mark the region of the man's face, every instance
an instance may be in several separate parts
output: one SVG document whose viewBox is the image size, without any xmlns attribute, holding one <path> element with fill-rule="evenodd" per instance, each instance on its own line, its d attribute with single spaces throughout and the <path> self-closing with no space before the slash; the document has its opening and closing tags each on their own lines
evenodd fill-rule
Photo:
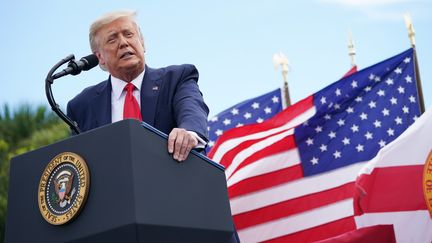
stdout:
<svg viewBox="0 0 432 243">
<path fill-rule="evenodd" d="M 97 32 L 96 37 L 97 49 L 95 53 L 99 60 L 100 64 L 104 65 L 111 74 L 116 77 L 122 79 L 125 77 L 136 76 L 131 78 L 133 79 L 143 71 L 145 62 L 144 57 L 144 45 L 142 37 L 140 36 L 138 28 L 135 23 L 127 18 L 123 17 L 105 25 Z"/>
</svg>

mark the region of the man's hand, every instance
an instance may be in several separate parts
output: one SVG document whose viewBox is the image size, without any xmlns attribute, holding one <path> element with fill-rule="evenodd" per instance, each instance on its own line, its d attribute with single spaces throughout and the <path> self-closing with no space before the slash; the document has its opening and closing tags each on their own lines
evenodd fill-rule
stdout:
<svg viewBox="0 0 432 243">
<path fill-rule="evenodd" d="M 187 157 L 192 148 L 194 148 L 198 143 L 198 141 L 196 137 L 191 134 L 186 130 L 181 128 L 174 128 L 170 133 L 168 137 L 168 152 L 172 154 L 174 159 L 180 162 L 180 161 L 184 161 Z"/>
</svg>

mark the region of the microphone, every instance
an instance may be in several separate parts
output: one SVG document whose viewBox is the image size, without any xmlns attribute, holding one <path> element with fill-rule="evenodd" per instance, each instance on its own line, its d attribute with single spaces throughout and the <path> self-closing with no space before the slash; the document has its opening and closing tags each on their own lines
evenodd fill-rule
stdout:
<svg viewBox="0 0 432 243">
<path fill-rule="evenodd" d="M 86 71 L 91 69 L 98 65 L 98 59 L 95 54 L 90 54 L 90 55 L 83 57 L 78 61 L 74 59 L 73 59 L 68 63 L 68 67 L 64 69 L 60 72 L 53 75 L 52 77 L 53 79 L 57 79 L 61 77 L 69 74 L 74 75 L 78 75 L 82 71 Z"/>
</svg>

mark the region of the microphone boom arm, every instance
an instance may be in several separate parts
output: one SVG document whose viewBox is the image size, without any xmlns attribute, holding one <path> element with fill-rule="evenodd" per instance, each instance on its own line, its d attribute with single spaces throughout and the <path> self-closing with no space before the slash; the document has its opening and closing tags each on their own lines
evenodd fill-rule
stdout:
<svg viewBox="0 0 432 243">
<path fill-rule="evenodd" d="M 52 110 L 66 123 L 68 124 L 72 131 L 73 130 L 76 134 L 80 134 L 80 130 L 77 123 L 71 119 L 63 112 L 61 110 L 58 105 L 55 101 L 52 92 L 51 86 L 53 83 L 55 79 L 60 78 L 58 77 L 54 77 L 54 72 L 62 65 L 75 59 L 74 55 L 72 54 L 64 58 L 52 67 L 47 76 L 45 80 L 45 89 L 47 98 Z"/>
</svg>

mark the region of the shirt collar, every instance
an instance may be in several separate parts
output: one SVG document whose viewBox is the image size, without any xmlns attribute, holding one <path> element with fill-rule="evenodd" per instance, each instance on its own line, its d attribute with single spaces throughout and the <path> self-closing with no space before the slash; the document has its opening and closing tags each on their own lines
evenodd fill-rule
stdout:
<svg viewBox="0 0 432 243">
<path fill-rule="evenodd" d="M 124 81 L 118 78 L 111 75 L 111 81 L 113 97 L 117 100 L 120 99 L 120 98 L 125 86 L 127 85 L 127 82 Z M 139 92 L 140 91 L 143 80 L 143 79 L 145 72 L 145 68 L 142 73 L 139 75 L 133 80 L 131 82 L 136 88 Z"/>
</svg>

